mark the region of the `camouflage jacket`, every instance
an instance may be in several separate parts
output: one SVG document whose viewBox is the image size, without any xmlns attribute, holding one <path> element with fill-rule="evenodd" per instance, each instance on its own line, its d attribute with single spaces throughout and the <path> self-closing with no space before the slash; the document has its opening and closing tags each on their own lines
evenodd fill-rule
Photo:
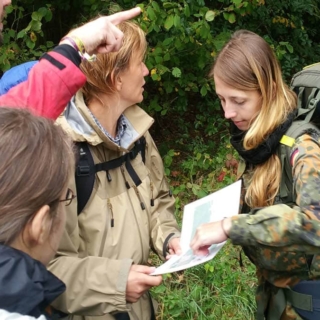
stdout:
<svg viewBox="0 0 320 320">
<path fill-rule="evenodd" d="M 292 150 L 293 182 L 297 196 L 296 206 L 290 207 L 283 204 L 278 204 L 253 210 L 247 213 L 234 217 L 229 235 L 233 243 L 242 246 L 247 256 L 257 267 L 258 284 L 257 301 L 264 299 L 265 306 L 273 304 L 270 300 L 270 295 L 266 294 L 266 289 L 271 283 L 271 289 L 291 287 L 302 280 L 320 279 L 320 170 L 320 145 L 319 140 L 305 134 L 297 138 Z M 239 174 L 243 180 L 242 204 L 244 200 L 245 191 L 252 175 L 252 168 L 246 168 L 243 162 L 239 166 Z M 289 307 L 287 315 L 280 319 L 302 319 Z"/>
</svg>

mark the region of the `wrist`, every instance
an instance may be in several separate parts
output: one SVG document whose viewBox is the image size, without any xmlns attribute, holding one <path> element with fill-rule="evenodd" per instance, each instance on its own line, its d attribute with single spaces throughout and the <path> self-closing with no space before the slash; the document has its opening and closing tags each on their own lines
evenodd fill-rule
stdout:
<svg viewBox="0 0 320 320">
<path fill-rule="evenodd" d="M 229 235 L 231 227 L 231 218 L 225 218 L 221 220 L 221 226 L 222 230 L 226 237 L 227 238 L 229 238 Z"/>
<path fill-rule="evenodd" d="M 84 44 L 80 38 L 74 35 L 70 35 L 62 38 L 59 44 L 66 44 L 70 46 L 75 49 L 78 53 L 82 60 L 93 61 L 95 61 L 96 57 L 94 54 L 90 56 L 86 51 Z"/>
</svg>

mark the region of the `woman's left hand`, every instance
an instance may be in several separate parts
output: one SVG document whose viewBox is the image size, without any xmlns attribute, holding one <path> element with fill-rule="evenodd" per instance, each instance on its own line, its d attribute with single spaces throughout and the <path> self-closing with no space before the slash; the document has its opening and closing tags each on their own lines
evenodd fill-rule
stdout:
<svg viewBox="0 0 320 320">
<path fill-rule="evenodd" d="M 221 221 L 213 222 L 200 225 L 196 230 L 195 236 L 191 242 L 190 246 L 193 251 L 195 255 L 208 255 L 208 249 L 211 245 L 223 242 L 227 240 L 231 227 L 231 218 L 227 218 Z"/>
<path fill-rule="evenodd" d="M 169 242 L 168 247 L 169 254 L 166 255 L 166 260 L 170 259 L 172 255 L 179 255 L 181 254 L 180 237 L 176 238 L 172 238 Z"/>
</svg>

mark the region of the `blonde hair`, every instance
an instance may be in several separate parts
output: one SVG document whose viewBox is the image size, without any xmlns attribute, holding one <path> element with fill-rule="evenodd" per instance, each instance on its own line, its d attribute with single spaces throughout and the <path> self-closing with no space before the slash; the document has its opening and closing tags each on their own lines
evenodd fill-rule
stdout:
<svg viewBox="0 0 320 320">
<path fill-rule="evenodd" d="M 235 32 L 219 54 L 211 71 L 210 76 L 215 75 L 228 85 L 240 90 L 249 91 L 258 91 L 261 96 L 261 108 L 259 113 L 252 123 L 244 137 L 243 146 L 245 150 L 251 150 L 256 148 L 280 125 L 285 122 L 288 116 L 296 107 L 297 98 L 295 94 L 285 83 L 282 77 L 280 65 L 273 51 L 266 41 L 261 37 L 254 33 L 246 30 L 240 30 Z M 281 164 L 278 157 L 275 153 L 265 162 L 255 167 L 251 182 L 247 190 L 245 199 L 247 204 L 251 207 L 256 207 L 265 206 L 273 204 L 275 197 L 278 193 L 281 179 Z"/>
<path fill-rule="evenodd" d="M 83 61 L 80 66 L 81 69 L 87 77 L 87 81 L 81 90 L 83 92 L 86 103 L 89 104 L 92 99 L 97 99 L 102 102 L 99 97 L 102 93 L 107 95 L 115 93 L 115 81 L 120 73 L 128 69 L 132 57 L 134 53 L 140 55 L 143 61 L 147 48 L 147 44 L 144 31 L 133 21 L 124 21 L 117 26 L 124 34 L 122 46 L 118 52 L 111 52 L 107 54 L 97 54 L 97 59 L 93 62 Z"/>
</svg>

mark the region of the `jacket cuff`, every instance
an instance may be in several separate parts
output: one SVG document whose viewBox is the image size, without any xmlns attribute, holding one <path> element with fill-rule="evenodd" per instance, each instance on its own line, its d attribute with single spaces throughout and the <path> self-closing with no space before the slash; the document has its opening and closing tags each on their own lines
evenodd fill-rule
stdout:
<svg viewBox="0 0 320 320">
<path fill-rule="evenodd" d="M 118 274 L 118 280 L 116 284 L 116 290 L 120 293 L 124 293 L 123 297 L 124 297 L 123 305 L 124 307 L 124 311 L 129 311 L 131 308 L 130 304 L 127 303 L 126 298 L 126 291 L 127 283 L 129 275 L 130 270 L 133 263 L 133 260 L 129 259 L 122 260 L 122 262 L 121 267 Z"/>
<path fill-rule="evenodd" d="M 249 225 L 247 222 L 248 217 L 249 219 L 249 214 L 240 214 L 242 215 L 233 216 L 232 219 L 232 225 L 229 233 L 229 237 L 234 245 L 251 245 L 252 243 L 252 236 L 249 229 Z"/>
<path fill-rule="evenodd" d="M 81 58 L 79 54 L 74 48 L 67 44 L 61 44 L 54 48 L 52 51 L 56 52 L 62 55 L 72 62 L 78 67 L 79 67 L 81 62 Z"/>
<path fill-rule="evenodd" d="M 174 238 L 180 237 L 180 233 L 170 233 L 165 240 L 163 244 L 163 256 L 165 259 L 168 252 L 168 245 L 170 240 Z"/>
</svg>

